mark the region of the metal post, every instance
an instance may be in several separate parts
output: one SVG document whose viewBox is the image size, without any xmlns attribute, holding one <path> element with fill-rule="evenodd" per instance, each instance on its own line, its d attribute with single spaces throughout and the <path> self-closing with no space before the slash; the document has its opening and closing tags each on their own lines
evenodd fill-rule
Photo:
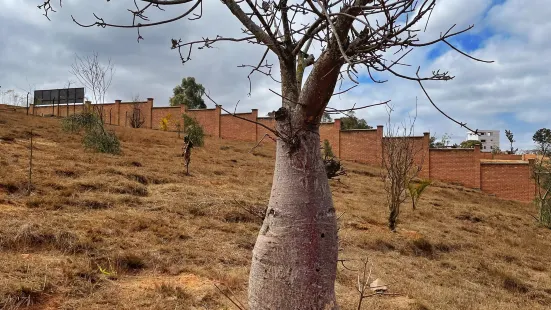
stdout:
<svg viewBox="0 0 551 310">
<path fill-rule="evenodd" d="M 52 102 L 52 115 L 55 116 L 55 96 Z"/>
<path fill-rule="evenodd" d="M 27 94 L 27 102 L 26 115 L 29 115 L 29 91 Z"/>
<path fill-rule="evenodd" d="M 127 125 L 127 117 L 128 119 L 127 113 L 128 113 L 126 110 L 125 115 L 125 128 Z"/>
</svg>

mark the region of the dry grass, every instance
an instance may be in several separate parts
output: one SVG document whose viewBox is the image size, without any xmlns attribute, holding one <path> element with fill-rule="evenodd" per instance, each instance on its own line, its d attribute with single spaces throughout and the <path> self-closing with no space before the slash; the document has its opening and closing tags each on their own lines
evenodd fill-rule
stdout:
<svg viewBox="0 0 551 310">
<path fill-rule="evenodd" d="M 189 176 L 185 176 L 180 151 L 182 142 L 172 133 L 139 129 L 114 128 L 122 141 L 122 156 L 84 152 L 79 136 L 62 132 L 58 120 L 4 112 L 0 116 L 0 309 L 206 309 L 232 309 L 231 305 L 213 284 L 233 291 L 238 299 L 245 301 L 251 251 L 270 192 L 275 148 L 267 143 L 250 155 L 248 151 L 254 144 L 207 138 L 205 147 L 194 149 Z M 331 184 L 339 215 L 341 259 L 370 258 L 374 265 L 374 275 L 389 283 L 391 292 L 403 293 L 398 297 L 371 298 L 364 301 L 364 309 L 547 309 L 551 306 L 551 281 L 548 260 L 551 255 L 551 231 L 537 226 L 529 215 L 535 211 L 532 206 L 494 199 L 477 191 L 440 183 L 428 188 L 414 213 L 408 205 L 403 206 L 397 233 L 391 233 L 386 227 L 387 210 L 378 169 L 345 162 L 349 175 Z M 355 309 L 357 298 L 355 291 L 356 273 L 339 266 L 337 293 L 342 309 Z M 35 132 L 34 189 L 31 197 L 26 197 L 28 162 L 28 131 Z M 346 261 L 347 268 L 358 268 L 360 261 Z"/>
</svg>

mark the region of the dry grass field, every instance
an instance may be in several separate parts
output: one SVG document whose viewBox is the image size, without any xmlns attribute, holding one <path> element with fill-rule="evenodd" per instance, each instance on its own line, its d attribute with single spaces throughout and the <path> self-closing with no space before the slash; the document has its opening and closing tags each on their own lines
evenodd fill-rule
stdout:
<svg viewBox="0 0 551 310">
<path fill-rule="evenodd" d="M 267 142 L 252 154 L 248 152 L 254 144 L 207 138 L 204 147 L 194 149 L 190 168 L 191 176 L 185 176 L 181 152 L 182 140 L 174 133 L 137 129 L 114 128 L 121 139 L 123 153 L 119 156 L 91 153 L 83 149 L 80 135 L 62 132 L 58 119 L 27 116 L 0 110 L 0 309 L 235 309 L 214 284 L 245 303 L 251 252 L 261 221 L 260 216 L 269 199 L 275 148 Z M 438 183 L 427 189 L 416 211 L 404 204 L 396 233 L 387 230 L 383 190 L 377 169 L 346 162 L 348 176 L 330 183 L 339 216 L 341 258 L 352 260 L 339 267 L 336 288 L 341 309 L 356 309 L 358 297 L 355 287 L 361 259 L 369 257 L 374 275 L 389 284 L 389 292 L 400 295 L 372 297 L 364 300 L 362 309 L 551 309 L 551 231 L 537 226 L 531 215 L 535 213 L 534 206 L 499 200 L 474 190 Z M 31 196 L 26 195 L 29 160 L 29 130 L 34 131 L 33 190 Z"/>
</svg>

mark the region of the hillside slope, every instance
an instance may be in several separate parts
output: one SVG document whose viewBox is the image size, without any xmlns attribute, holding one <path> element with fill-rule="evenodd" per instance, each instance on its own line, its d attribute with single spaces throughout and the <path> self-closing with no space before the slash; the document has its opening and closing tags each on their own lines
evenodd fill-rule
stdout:
<svg viewBox="0 0 551 310">
<path fill-rule="evenodd" d="M 253 144 L 207 138 L 205 147 L 193 149 L 190 177 L 184 175 L 181 154 L 181 142 L 175 133 L 112 127 L 122 139 L 123 154 L 119 156 L 92 153 L 84 150 L 80 142 L 81 135 L 62 133 L 58 119 L 34 117 L 0 110 L 0 309 L 117 309 L 234 309 L 214 285 L 245 302 L 251 252 L 261 221 L 260 216 L 269 199 L 274 157 L 274 147 L 267 142 L 250 155 Z M 389 284 L 389 292 L 401 295 L 372 297 L 364 300 L 362 309 L 549 309 L 551 305 L 551 231 L 537 226 L 531 216 L 535 211 L 531 205 L 498 200 L 473 190 L 438 183 L 428 189 L 415 212 L 407 204 L 403 206 L 396 234 L 386 228 L 386 210 L 382 186 L 377 169 L 347 162 L 348 176 L 330 183 L 339 216 L 340 258 L 348 261 L 339 266 L 337 286 L 338 299 L 342 309 L 356 309 L 358 294 L 355 287 L 362 258 L 369 258 L 374 276 Z M 34 131 L 33 191 L 30 197 L 26 196 L 29 150 L 28 130 Z"/>
</svg>

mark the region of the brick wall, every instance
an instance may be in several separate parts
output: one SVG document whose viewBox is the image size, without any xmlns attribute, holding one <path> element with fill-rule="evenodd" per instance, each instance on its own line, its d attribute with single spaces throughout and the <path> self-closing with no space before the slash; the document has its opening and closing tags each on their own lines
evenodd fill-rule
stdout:
<svg viewBox="0 0 551 310">
<path fill-rule="evenodd" d="M 216 119 L 220 117 L 220 108 L 214 108 L 216 109 L 192 110 L 188 110 L 184 109 L 185 113 L 191 117 L 195 118 L 202 127 L 203 127 L 205 134 L 216 137 L 220 137 L 220 121 Z"/>
<path fill-rule="evenodd" d="M 228 114 L 225 114 L 220 116 L 220 134 L 221 138 L 236 140 L 247 141 L 256 141 L 257 137 L 257 125 L 253 123 L 240 119 Z M 237 114 L 239 117 L 247 119 L 252 121 L 256 121 L 258 112 L 257 110 L 253 110 L 252 113 L 241 113 Z"/>
<path fill-rule="evenodd" d="M 382 125 L 380 133 L 378 129 L 368 130 L 354 130 L 340 131 L 340 158 L 347 160 L 357 161 L 357 162 L 380 166 L 382 161 Z"/>
<path fill-rule="evenodd" d="M 336 119 L 334 123 L 324 123 L 320 124 L 319 130 L 320 136 L 320 141 L 328 140 L 331 146 L 334 155 L 341 158 L 340 135 L 340 120 Z"/>
<path fill-rule="evenodd" d="M 478 145 L 473 149 L 429 149 L 430 134 L 426 133 L 420 137 L 412 137 L 417 154 L 415 162 L 422 165 L 420 177 L 458 184 L 473 188 L 478 188 L 502 198 L 529 202 L 534 196 L 534 185 L 530 178 L 530 165 L 525 160 L 530 157 L 518 155 L 482 153 Z M 188 110 L 183 107 L 153 107 L 153 99 L 148 97 L 147 101 L 139 103 L 142 115 L 145 120 L 143 128 L 159 129 L 161 119 L 170 114 L 169 130 L 173 131 L 177 130 L 176 124 L 183 122 L 181 115 L 185 113 L 195 118 L 203 127 L 207 135 L 228 139 L 254 142 L 260 140 L 269 130 L 259 125 L 225 114 L 221 114 L 221 108 L 198 110 Z M 383 153 L 383 132 L 383 125 L 371 130 L 340 130 L 340 120 L 336 119 L 334 123 L 325 123 L 320 125 L 320 141 L 327 139 L 331 144 L 334 154 L 339 158 L 377 166 L 381 166 Z M 116 100 L 115 103 L 103 104 L 105 123 L 130 127 L 129 117 L 132 113 L 134 103 Z M 34 107 L 30 105 L 29 114 L 63 116 L 79 113 L 83 110 L 83 105 L 70 105 L 67 112 L 67 106 L 49 106 Z M 275 128 L 275 120 L 267 117 L 258 118 L 258 110 L 253 110 L 249 113 L 239 113 L 238 116 L 264 125 L 270 128 Z M 503 160 L 516 160 L 517 162 L 504 162 Z M 27 112 L 24 108 L 17 111 Z M 270 143 L 270 138 L 263 141 Z"/>
<path fill-rule="evenodd" d="M 497 197 L 524 202 L 531 202 L 535 197 L 535 183 L 530 179 L 531 171 L 529 163 L 524 161 L 509 162 L 489 161 L 482 160 L 481 163 L 481 190 L 488 193 L 496 195 Z"/>
<path fill-rule="evenodd" d="M 429 154 L 429 178 L 451 183 L 460 184 L 469 187 L 477 187 L 475 178 L 476 176 L 475 165 L 480 164 L 475 161 L 474 149 L 430 149 Z"/>
<path fill-rule="evenodd" d="M 158 129 L 162 128 L 160 124 L 162 119 L 169 116 L 168 129 L 170 131 L 177 131 L 177 124 L 179 123 L 183 126 L 182 112 L 180 107 L 154 107 L 151 111 L 151 123 L 152 125 L 147 128 Z"/>
</svg>

